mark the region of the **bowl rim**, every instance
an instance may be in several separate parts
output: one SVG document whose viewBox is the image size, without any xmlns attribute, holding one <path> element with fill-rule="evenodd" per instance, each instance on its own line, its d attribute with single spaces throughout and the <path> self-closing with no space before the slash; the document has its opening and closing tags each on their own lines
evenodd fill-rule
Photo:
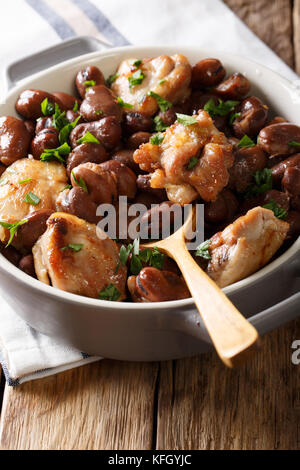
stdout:
<svg viewBox="0 0 300 470">
<path fill-rule="evenodd" d="M 185 47 L 171 46 L 148 45 L 146 46 L 126 46 L 98 51 L 79 56 L 53 66 L 47 69 L 34 74 L 21 81 L 8 92 L 5 100 L 9 100 L 11 96 L 17 92 L 22 90 L 26 84 L 29 84 L 34 80 L 50 75 L 54 72 L 91 59 L 102 58 L 124 54 L 126 51 L 138 54 L 148 54 L 153 55 L 153 52 L 159 54 L 163 52 L 167 54 L 172 54 L 175 50 L 187 55 L 194 53 L 203 54 L 207 57 L 225 57 L 229 61 L 233 58 L 238 60 L 247 66 L 255 66 L 257 70 L 265 73 L 291 91 L 295 91 L 290 81 L 278 73 L 261 64 L 236 54 L 232 54 L 221 50 L 204 48 L 204 49 L 194 46 L 183 46 Z M 87 297 L 77 294 L 70 293 L 46 284 L 28 275 L 15 266 L 0 253 L 0 270 L 32 289 L 41 292 L 47 296 L 70 303 L 74 303 L 93 308 L 115 310 L 114 309 L 131 311 L 140 310 L 150 310 L 182 308 L 194 305 L 193 298 L 179 300 L 149 303 L 122 302 L 108 301 Z M 236 291 L 252 285 L 291 259 L 296 253 L 300 251 L 300 236 L 298 239 L 279 257 L 258 271 L 244 279 L 222 289 L 226 295 L 232 294 Z M 0 104 L 0 110 L 3 105 Z"/>
</svg>

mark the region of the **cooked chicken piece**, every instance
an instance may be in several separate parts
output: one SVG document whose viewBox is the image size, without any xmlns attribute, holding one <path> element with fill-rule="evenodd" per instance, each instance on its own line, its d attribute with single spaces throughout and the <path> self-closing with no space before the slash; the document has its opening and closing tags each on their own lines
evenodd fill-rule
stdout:
<svg viewBox="0 0 300 470">
<path fill-rule="evenodd" d="M 232 148 L 223 133 L 218 131 L 208 113 L 201 110 L 195 117 L 197 122 L 189 125 L 183 124 L 177 121 L 165 131 L 162 143 L 158 146 L 150 143 L 143 144 L 134 152 L 134 159 L 144 171 L 153 172 L 151 180 L 151 188 L 166 188 L 169 200 L 183 205 L 194 200 L 199 196 L 206 201 L 214 201 L 223 188 L 228 184 L 229 176 L 228 170 L 233 164 Z M 199 161 L 189 171 L 188 167 L 192 157 Z"/>
<path fill-rule="evenodd" d="M 151 91 L 174 104 L 184 101 L 189 96 L 189 86 L 191 79 L 191 66 L 186 57 L 180 54 L 176 54 L 170 57 L 166 55 L 162 55 L 156 58 L 146 59 L 139 65 L 134 65 L 137 59 L 127 59 L 122 62 L 117 71 L 118 77 L 112 85 L 112 89 L 116 95 L 122 98 L 124 102 L 131 104 L 133 106 L 133 110 L 151 116 L 155 114 L 158 109 L 158 104 L 156 99 L 152 96 L 146 94 Z M 130 87 L 130 81 L 133 82 L 133 86 Z"/>
<path fill-rule="evenodd" d="M 252 274 L 264 266 L 272 257 L 281 246 L 285 238 L 289 228 L 289 224 L 275 217 L 274 213 L 270 210 L 260 207 L 256 207 L 227 227 L 223 231 L 216 234 L 211 238 L 209 250 L 211 255 L 211 259 L 208 264 L 207 273 L 220 287 L 224 287 L 240 280 Z"/>
<path fill-rule="evenodd" d="M 105 233 L 94 225 L 87 222 L 73 215 L 58 212 L 51 215 L 47 223 L 48 227 L 33 248 L 33 253 L 36 273 L 39 280 L 47 284 L 51 282 L 52 286 L 72 293 L 94 298 L 98 298 L 100 292 L 111 284 L 117 289 L 118 298 L 111 300 L 124 300 L 126 296 L 125 290 L 127 269 L 121 263 L 116 270 L 119 260 L 119 247 L 114 241 L 107 237 Z"/>
<path fill-rule="evenodd" d="M 0 184 L 0 220 L 6 222 L 13 223 L 24 219 L 31 213 L 42 209 L 55 210 L 55 202 L 57 197 L 60 192 L 67 184 L 67 176 L 65 168 L 62 164 L 54 162 L 44 162 L 27 158 L 17 160 L 17 161 L 8 167 L 1 177 Z M 9 232 L 0 225 L 0 238 L 2 242 L 7 242 L 9 238 Z M 26 196 L 31 193 L 38 198 L 34 200 L 35 205 L 29 202 L 25 202 Z"/>
</svg>

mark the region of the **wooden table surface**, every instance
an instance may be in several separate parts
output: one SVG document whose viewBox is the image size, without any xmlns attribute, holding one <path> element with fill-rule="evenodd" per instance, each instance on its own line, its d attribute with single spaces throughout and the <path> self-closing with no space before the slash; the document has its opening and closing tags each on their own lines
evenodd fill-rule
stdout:
<svg viewBox="0 0 300 470">
<path fill-rule="evenodd" d="M 1 413 L 0 449 L 238 449 L 300 449 L 300 368 L 291 362 L 291 345 L 294 339 L 300 339 L 300 321 L 296 321 L 264 337 L 262 348 L 253 361 L 239 370 L 232 371 L 224 368 L 214 353 L 195 358 L 158 363 L 128 363 L 106 360 L 47 378 L 25 384 L 17 388 L 5 387 Z M 227 4 L 247 23 L 249 27 L 291 66 L 300 73 L 300 0 L 226 0 Z"/>
</svg>

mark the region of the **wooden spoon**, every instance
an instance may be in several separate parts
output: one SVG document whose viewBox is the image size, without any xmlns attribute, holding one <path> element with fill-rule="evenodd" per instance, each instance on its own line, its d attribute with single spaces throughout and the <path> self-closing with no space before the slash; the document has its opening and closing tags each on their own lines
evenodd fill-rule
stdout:
<svg viewBox="0 0 300 470">
<path fill-rule="evenodd" d="M 185 235 L 192 224 L 195 211 L 193 208 L 190 213 L 184 225 L 172 235 L 165 239 L 154 243 L 148 243 L 142 246 L 149 248 L 157 247 L 164 253 L 174 259 L 182 273 L 188 287 L 213 343 L 218 354 L 223 362 L 230 368 L 236 367 L 245 361 L 257 347 L 259 342 L 259 337 L 256 330 L 235 307 L 228 298 L 209 276 L 199 267 L 187 249 L 185 239 Z"/>
</svg>

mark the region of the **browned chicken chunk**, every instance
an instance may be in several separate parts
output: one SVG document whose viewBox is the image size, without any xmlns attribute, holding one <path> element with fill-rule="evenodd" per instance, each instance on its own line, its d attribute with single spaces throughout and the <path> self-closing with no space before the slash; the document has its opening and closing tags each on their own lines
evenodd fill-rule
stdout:
<svg viewBox="0 0 300 470">
<path fill-rule="evenodd" d="M 33 253 L 36 273 L 39 280 L 54 287 L 73 293 L 94 298 L 99 298 L 99 293 L 112 284 L 117 295 L 114 299 L 106 299 L 122 301 L 126 298 L 125 290 L 127 269 L 121 264 L 116 271 L 119 260 L 119 249 L 117 244 L 109 238 L 93 224 L 87 222 L 73 215 L 62 213 L 53 213 L 47 223 L 48 227 L 46 231 L 40 238 L 33 248 Z"/>
<path fill-rule="evenodd" d="M 208 265 L 207 272 L 212 279 L 221 287 L 225 287 L 246 277 L 252 274 L 267 264 L 283 243 L 289 228 L 289 224 L 275 217 L 274 213 L 270 210 L 260 207 L 256 207 L 227 227 L 223 231 L 216 234 L 211 238 L 209 248 L 211 259 Z"/>
<path fill-rule="evenodd" d="M 67 176 L 65 167 L 62 164 L 54 162 L 44 162 L 27 158 L 18 160 L 8 167 L 2 175 L 0 183 L 0 220 L 4 222 L 14 223 L 23 220 L 32 213 L 38 210 L 50 210 L 54 211 L 56 206 L 56 199 L 60 192 L 67 185 Z M 7 242 L 9 238 L 9 234 L 8 230 L 0 226 L 0 238 L 2 242 Z M 15 237 L 13 244 L 17 241 Z"/>
<path fill-rule="evenodd" d="M 215 201 L 218 195 L 227 184 L 229 179 L 228 168 L 232 167 L 233 161 L 232 148 L 223 133 L 218 131 L 209 115 L 204 111 L 199 111 L 198 115 L 194 116 L 195 123 L 187 125 L 177 121 L 162 134 L 164 140 L 158 145 L 147 143 L 142 145 L 134 152 L 134 161 L 140 165 L 142 170 L 152 173 L 151 188 L 165 188 L 170 201 L 183 205 L 189 203 L 199 197 L 206 201 Z"/>
<path fill-rule="evenodd" d="M 189 86 L 191 79 L 191 66 L 186 57 L 180 54 L 176 54 L 170 57 L 165 54 L 155 58 L 147 59 L 141 62 L 135 59 L 127 59 L 122 62 L 117 71 L 118 77 L 112 85 L 113 92 L 127 103 L 133 106 L 133 110 L 151 116 L 158 110 L 158 104 L 156 98 L 147 94 L 151 91 L 174 104 L 181 102 L 189 95 Z"/>
</svg>

